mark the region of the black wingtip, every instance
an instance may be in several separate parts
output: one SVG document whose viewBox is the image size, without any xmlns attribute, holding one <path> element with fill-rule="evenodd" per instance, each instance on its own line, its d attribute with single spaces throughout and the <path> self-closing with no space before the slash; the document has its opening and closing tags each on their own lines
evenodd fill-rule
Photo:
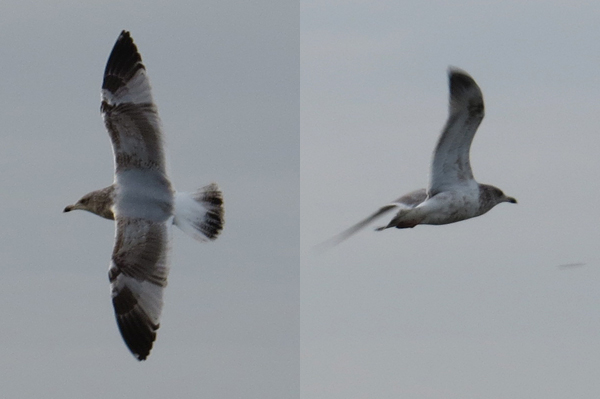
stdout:
<svg viewBox="0 0 600 399">
<path fill-rule="evenodd" d="M 126 345 L 134 357 L 139 361 L 146 360 L 152 350 L 154 341 L 156 340 L 156 331 L 160 326 L 145 323 L 138 318 L 138 314 L 133 316 L 123 317 L 117 316 L 117 324 L 122 337 Z"/>
<path fill-rule="evenodd" d="M 452 113 L 454 109 L 461 109 L 465 106 L 471 116 L 483 117 L 484 109 L 483 97 L 480 88 L 472 77 L 465 71 L 455 67 L 450 67 L 448 70 L 449 77 L 450 105 L 450 112 Z"/>
<path fill-rule="evenodd" d="M 107 90 L 113 93 L 128 82 L 140 68 L 144 68 L 141 57 L 136 46 L 133 41 L 129 32 L 124 29 L 120 34 L 112 50 L 105 68 L 104 77 L 102 88 Z"/>
<path fill-rule="evenodd" d="M 113 304 L 117 323 L 119 330 L 126 345 L 137 360 L 141 361 L 146 359 L 150 352 L 156 339 L 156 332 L 160 326 L 159 324 L 153 324 L 140 307 L 134 294 L 125 286 L 117 295 L 113 297 Z"/>
<path fill-rule="evenodd" d="M 448 71 L 450 88 L 452 93 L 453 92 L 458 90 L 462 91 L 467 89 L 477 84 L 474 80 L 468 73 L 461 69 L 454 67 L 449 67 Z"/>
</svg>

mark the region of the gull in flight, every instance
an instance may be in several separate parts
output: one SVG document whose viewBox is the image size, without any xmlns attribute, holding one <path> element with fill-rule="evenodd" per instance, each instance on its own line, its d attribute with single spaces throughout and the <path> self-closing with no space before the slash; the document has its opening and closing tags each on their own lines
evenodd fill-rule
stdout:
<svg viewBox="0 0 600 399">
<path fill-rule="evenodd" d="M 115 169 L 114 183 L 108 187 L 88 193 L 76 203 L 65 208 L 64 212 L 80 209 L 88 211 L 107 219 L 115 220 L 115 242 L 108 274 L 116 320 L 125 343 L 138 360 L 145 360 L 153 345 L 159 324 L 163 301 L 163 291 L 167 283 L 171 229 L 174 224 L 199 241 L 215 240 L 223 228 L 224 216 L 222 193 L 214 182 L 192 193 L 176 192 L 172 187 L 166 172 L 162 133 L 157 108 L 153 101 L 148 77 L 137 48 L 128 31 L 123 31 L 116 42 L 106 65 L 102 87 L 101 111 L 112 143 Z"/>
<path fill-rule="evenodd" d="M 498 204 L 504 202 L 517 203 L 516 199 L 505 195 L 501 190 L 494 186 L 477 183 L 474 179 L 469 159 L 470 147 L 476 131 L 484 116 L 484 106 L 482 92 L 472 77 L 462 70 L 450 68 L 448 73 L 450 90 L 449 115 L 445 126 L 439 138 L 433 154 L 428 188 L 411 192 L 383 207 L 365 219 L 323 244 L 334 245 L 346 239 L 379 217 L 393 210 L 398 212 L 387 225 L 375 229 L 379 231 L 391 228 L 412 228 L 420 224 L 440 225 L 452 223 L 482 215 Z"/>
</svg>

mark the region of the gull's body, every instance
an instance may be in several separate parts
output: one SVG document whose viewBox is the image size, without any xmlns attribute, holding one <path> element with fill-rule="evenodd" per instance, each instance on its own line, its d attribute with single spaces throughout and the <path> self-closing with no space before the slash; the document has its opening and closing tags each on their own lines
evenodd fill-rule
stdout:
<svg viewBox="0 0 600 399">
<path fill-rule="evenodd" d="M 440 225 L 457 222 L 484 214 L 501 202 L 517 203 L 515 199 L 507 196 L 499 189 L 493 186 L 477 183 L 473 176 L 469 156 L 471 144 L 478 127 L 484 116 L 484 106 L 482 92 L 475 82 L 466 72 L 451 68 L 449 72 L 450 99 L 448 120 L 440 136 L 433 154 L 428 188 L 414 191 L 381 208 L 372 215 L 333 238 L 330 242 L 334 244 L 347 238 L 381 216 L 394 210 L 398 212 L 388 224 L 377 229 L 382 230 L 389 228 L 411 228 L 421 224 Z"/>
<path fill-rule="evenodd" d="M 116 234 L 109 274 L 113 303 L 118 326 L 125 343 L 138 360 L 144 360 L 151 350 L 159 324 L 163 301 L 163 290 L 167 283 L 171 226 L 175 224 L 187 233 L 201 241 L 216 239 L 222 229 L 223 223 L 222 195 L 216 184 L 209 185 L 190 194 L 175 192 L 167 176 L 162 141 L 162 132 L 156 106 L 153 101 L 149 81 L 138 51 L 128 32 L 123 31 L 116 42 L 106 66 L 102 88 L 102 100 L 101 109 L 112 144 L 115 164 L 114 184 L 87 194 L 75 204 L 65 208 L 65 212 L 77 209 L 86 210 L 108 219 L 115 220 Z"/>
</svg>

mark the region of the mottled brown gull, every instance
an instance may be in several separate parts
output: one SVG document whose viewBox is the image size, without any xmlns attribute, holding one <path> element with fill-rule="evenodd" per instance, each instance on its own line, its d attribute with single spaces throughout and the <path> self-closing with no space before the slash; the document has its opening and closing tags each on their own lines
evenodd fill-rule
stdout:
<svg viewBox="0 0 600 399">
<path fill-rule="evenodd" d="M 396 209 L 396 214 L 388 224 L 375 229 L 379 231 L 389 228 L 412 228 L 420 224 L 440 225 L 452 223 L 482 215 L 498 204 L 504 202 L 517 203 L 516 199 L 505 195 L 500 189 L 490 185 L 480 184 L 475 181 L 470 164 L 469 156 L 471 144 L 477 129 L 484 116 L 484 104 L 481 90 L 471 76 L 459 69 L 450 68 L 448 73 L 450 90 L 449 115 L 445 126 L 439 138 L 433 154 L 428 188 L 411 192 L 383 207 L 362 221 L 354 225 L 322 245 L 327 246 L 334 245 L 346 239 L 378 218 Z"/>
<path fill-rule="evenodd" d="M 173 223 L 199 241 L 215 240 L 223 228 L 224 216 L 222 193 L 214 182 L 192 193 L 175 192 L 167 176 L 159 116 L 151 95 L 151 90 L 145 67 L 129 33 L 123 30 L 114 46 L 106 66 L 103 80 L 101 111 L 112 143 L 115 167 L 114 182 L 111 186 L 86 194 L 76 204 L 65 207 L 64 212 L 81 209 L 115 221 L 116 235 L 109 272 L 113 305 L 118 326 L 125 343 L 138 360 L 146 360 L 155 340 L 163 304 L 163 291 L 167 283 L 171 229 Z"/>
</svg>

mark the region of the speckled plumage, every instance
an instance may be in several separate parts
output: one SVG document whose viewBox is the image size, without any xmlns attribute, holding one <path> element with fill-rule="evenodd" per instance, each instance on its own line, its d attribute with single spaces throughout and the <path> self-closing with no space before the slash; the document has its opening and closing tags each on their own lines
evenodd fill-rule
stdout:
<svg viewBox="0 0 600 399">
<path fill-rule="evenodd" d="M 449 116 L 435 148 L 431 165 L 429 188 L 414 191 L 383 207 L 365 219 L 346 230 L 326 243 L 326 245 L 336 244 L 344 240 L 369 224 L 374 220 L 393 210 L 398 212 L 387 225 L 375 229 L 379 231 L 394 227 L 399 228 L 411 228 L 421 224 L 443 225 L 479 216 L 489 211 L 496 205 L 503 202 L 517 203 L 515 199 L 507 196 L 499 189 L 493 186 L 477 183 L 473 176 L 469 156 L 471 144 L 478 127 L 484 116 L 484 105 L 481 90 L 472 78 L 464 71 L 450 67 L 449 72 L 450 98 L 449 103 Z"/>
<path fill-rule="evenodd" d="M 223 202 L 220 190 L 214 183 L 190 194 L 175 192 L 167 176 L 159 116 L 151 94 L 151 89 L 141 57 L 129 33 L 123 30 L 116 43 L 107 62 L 103 81 L 101 109 L 106 127 L 112 142 L 115 166 L 114 183 L 110 186 L 87 194 L 75 204 L 65 207 L 65 212 L 78 209 L 85 210 L 115 221 L 116 233 L 109 273 L 113 303 L 118 327 L 127 346 L 138 360 L 145 360 L 152 348 L 160 323 L 163 290 L 167 283 L 171 227 L 174 223 L 199 241 L 216 239 L 223 227 Z"/>
</svg>

